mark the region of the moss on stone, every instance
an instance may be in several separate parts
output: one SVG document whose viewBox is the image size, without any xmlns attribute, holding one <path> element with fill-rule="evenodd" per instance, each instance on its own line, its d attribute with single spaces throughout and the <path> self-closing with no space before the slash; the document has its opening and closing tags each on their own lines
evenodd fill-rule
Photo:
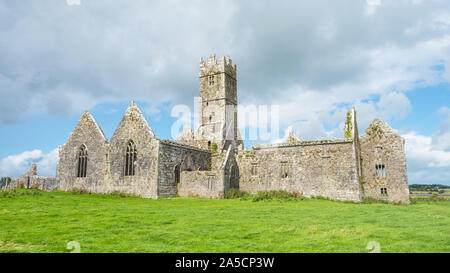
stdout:
<svg viewBox="0 0 450 273">
<path fill-rule="evenodd" d="M 218 147 L 217 143 L 213 142 L 212 142 L 210 146 L 210 151 L 214 154 L 218 154 Z"/>
<path fill-rule="evenodd" d="M 349 112 L 351 111 L 347 112 L 347 115 L 345 125 L 345 138 L 352 138 L 352 128 L 353 130 L 352 126 L 351 117 L 351 112 Z"/>
</svg>

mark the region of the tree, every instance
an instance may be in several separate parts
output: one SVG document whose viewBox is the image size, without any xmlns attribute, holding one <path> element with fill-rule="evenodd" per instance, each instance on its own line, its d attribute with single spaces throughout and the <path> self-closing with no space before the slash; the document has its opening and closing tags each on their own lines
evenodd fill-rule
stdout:
<svg viewBox="0 0 450 273">
<path fill-rule="evenodd" d="M 0 180 L 0 188 L 2 188 L 6 185 L 11 182 L 12 179 L 9 177 L 2 177 Z"/>
</svg>

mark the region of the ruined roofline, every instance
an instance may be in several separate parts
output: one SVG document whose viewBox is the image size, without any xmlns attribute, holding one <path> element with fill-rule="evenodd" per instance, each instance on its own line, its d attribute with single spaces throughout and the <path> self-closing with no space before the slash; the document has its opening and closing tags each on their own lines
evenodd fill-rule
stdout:
<svg viewBox="0 0 450 273">
<path fill-rule="evenodd" d="M 364 139 L 370 137 L 374 132 L 379 131 L 383 132 L 385 134 L 394 135 L 403 138 L 401 135 L 386 122 L 382 121 L 381 119 L 375 118 L 369 125 L 366 130 L 364 134 L 359 136 L 359 137 Z"/>
<path fill-rule="evenodd" d="M 27 177 L 33 178 L 48 179 L 56 179 L 56 177 L 50 176 L 33 175 L 25 175 L 25 174 L 22 176 Z M 20 177 L 19 177 L 15 179 L 20 179 Z M 14 179 L 13 179 L 11 180 L 16 180 Z"/>
<path fill-rule="evenodd" d="M 92 114 L 87 110 L 86 110 L 81 116 L 74 130 L 73 129 L 69 136 L 69 140 L 71 139 L 76 129 L 82 122 L 85 119 L 92 121 L 96 129 L 100 134 L 106 143 L 110 143 L 108 139 L 101 128 L 96 121 Z"/>
<path fill-rule="evenodd" d="M 106 136 L 101 128 L 98 124 L 95 119 L 90 112 L 86 111 L 86 112 L 90 117 L 94 123 L 97 128 L 100 132 L 106 142 L 108 142 L 108 140 Z"/>
<path fill-rule="evenodd" d="M 142 121 L 147 131 L 152 137 L 156 137 L 156 136 L 152 129 L 150 125 L 142 113 L 142 112 L 138 106 L 134 101 L 131 101 L 125 112 L 122 117 L 111 138 L 111 140 L 115 138 L 116 134 L 121 126 L 123 122 L 125 122 L 126 119 L 132 117 L 130 116 L 136 115 L 138 119 L 138 120 Z"/>
<path fill-rule="evenodd" d="M 306 141 L 302 141 L 286 143 L 263 144 L 252 146 L 252 150 L 272 149 L 277 148 L 285 148 L 301 146 L 306 146 L 325 145 L 346 144 L 354 143 L 353 142 L 353 140 L 347 139 L 335 139 L 331 140 L 320 140 Z"/>
<path fill-rule="evenodd" d="M 211 153 L 211 151 L 199 148 L 191 145 L 179 143 L 174 141 L 168 140 L 164 139 L 166 140 L 159 140 L 161 144 L 163 144 L 176 147 L 187 149 L 194 150 L 207 153 Z"/>
</svg>

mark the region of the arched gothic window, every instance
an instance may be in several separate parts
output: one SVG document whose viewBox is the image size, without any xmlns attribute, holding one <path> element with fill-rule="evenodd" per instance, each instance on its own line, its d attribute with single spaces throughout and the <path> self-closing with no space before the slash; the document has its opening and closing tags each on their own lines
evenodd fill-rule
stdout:
<svg viewBox="0 0 450 273">
<path fill-rule="evenodd" d="M 239 171 L 236 164 L 233 164 L 230 169 L 229 174 L 230 184 L 230 188 L 234 188 L 239 189 Z"/>
<path fill-rule="evenodd" d="M 125 176 L 134 176 L 135 174 L 135 162 L 137 157 L 137 153 L 135 145 L 133 141 L 131 140 L 130 140 L 127 145 L 126 149 L 125 162 Z"/>
<path fill-rule="evenodd" d="M 86 177 L 87 161 L 87 149 L 85 145 L 83 144 L 80 148 L 78 152 L 78 156 L 77 173 L 77 177 Z"/>
</svg>

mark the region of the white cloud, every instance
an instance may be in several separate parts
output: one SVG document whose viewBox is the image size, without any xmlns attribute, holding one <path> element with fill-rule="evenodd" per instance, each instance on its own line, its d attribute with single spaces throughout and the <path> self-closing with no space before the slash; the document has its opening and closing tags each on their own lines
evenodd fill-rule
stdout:
<svg viewBox="0 0 450 273">
<path fill-rule="evenodd" d="M 374 6 L 379 5 L 381 4 L 381 0 L 366 0 L 367 4 L 370 5 Z"/>
<path fill-rule="evenodd" d="M 442 107 L 438 112 L 438 113 L 446 118 L 441 124 L 440 127 L 439 131 L 435 133 L 432 137 L 432 143 L 433 149 L 447 151 L 445 152 L 450 152 L 450 108 L 446 107 Z"/>
<path fill-rule="evenodd" d="M 437 64 L 449 64 L 450 57 L 450 3 L 446 1 L 346 1 L 298 1 L 294 3 L 281 1 L 216 1 L 212 2 L 192 1 L 188 3 L 173 1 L 158 2 L 134 1 L 126 4 L 100 0 L 84 2 L 79 6 L 69 6 L 63 3 L 7 1 L 0 3 L 0 53 L 0 122 L 13 123 L 37 112 L 49 112 L 55 115 L 70 116 L 104 102 L 134 99 L 149 103 L 150 110 L 164 102 L 183 103 L 190 102 L 198 87 L 197 78 L 199 57 L 214 53 L 231 56 L 238 65 L 239 97 L 243 104 L 266 103 L 276 100 L 283 107 L 283 102 L 290 102 L 293 96 L 307 99 L 307 108 L 317 115 L 324 107 L 335 112 L 336 104 L 353 103 L 389 92 L 401 92 L 420 86 L 435 84 L 449 79 L 448 69 L 441 71 L 432 68 Z M 305 103 L 297 99 L 297 105 L 290 113 L 288 123 L 303 117 Z M 366 6 L 376 7 L 377 12 L 371 16 L 365 16 Z M 315 100 L 311 104 L 311 93 L 317 93 Z"/>
<path fill-rule="evenodd" d="M 442 150 L 437 150 L 433 148 L 432 143 L 432 137 L 420 135 L 415 132 L 410 132 L 402 135 L 405 139 L 405 149 L 409 159 L 414 161 L 418 161 L 424 164 L 424 166 L 432 168 L 437 167 L 450 167 L 450 153 Z"/>
<path fill-rule="evenodd" d="M 32 163 L 37 163 L 38 175 L 45 176 L 50 176 L 54 177 L 55 175 L 58 156 L 58 149 L 55 149 L 46 154 L 39 150 L 26 151 L 20 154 L 8 156 L 0 160 L 0 176 L 5 177 L 18 177 L 27 171 Z"/>
<path fill-rule="evenodd" d="M 409 132 L 402 135 L 405 139 L 405 149 L 407 157 L 409 184 L 434 184 L 439 183 L 444 184 L 448 184 L 450 180 L 450 151 L 437 150 L 432 146 L 432 137 L 420 135 L 415 132 Z"/>
<path fill-rule="evenodd" d="M 376 7 L 380 5 L 381 5 L 381 0 L 366 0 L 367 4 L 366 13 L 369 15 L 373 15 L 376 11 Z"/>
</svg>

